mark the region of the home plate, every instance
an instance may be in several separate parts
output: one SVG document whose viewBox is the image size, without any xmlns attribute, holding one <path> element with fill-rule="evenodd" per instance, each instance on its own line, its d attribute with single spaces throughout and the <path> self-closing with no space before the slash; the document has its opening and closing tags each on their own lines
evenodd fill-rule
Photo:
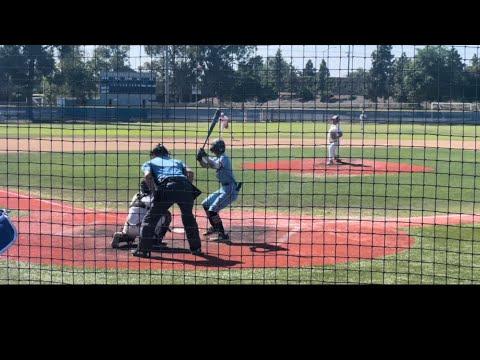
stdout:
<svg viewBox="0 0 480 360">
<path fill-rule="evenodd" d="M 174 227 L 170 230 L 174 233 L 178 233 L 183 234 L 185 232 L 184 228 L 180 228 Z"/>
</svg>

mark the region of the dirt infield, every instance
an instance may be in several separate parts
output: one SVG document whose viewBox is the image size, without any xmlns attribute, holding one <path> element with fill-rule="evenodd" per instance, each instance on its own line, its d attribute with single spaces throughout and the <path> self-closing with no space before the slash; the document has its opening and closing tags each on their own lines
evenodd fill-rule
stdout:
<svg viewBox="0 0 480 360">
<path fill-rule="evenodd" d="M 224 269 L 305 267 L 316 266 L 379 258 L 409 249 L 415 241 L 402 228 L 439 224 L 449 224 L 472 223 L 480 220 L 480 216 L 454 214 L 450 215 L 407 218 L 365 220 L 329 219 L 304 216 L 285 217 L 274 213 L 256 212 L 246 210 L 223 213 L 226 225 L 231 231 L 232 245 L 202 240 L 205 255 L 196 257 L 188 253 L 184 234 L 175 232 L 167 234 L 168 251 L 154 253 L 152 259 L 138 259 L 125 250 L 116 250 L 109 248 L 113 232 L 121 229 L 126 213 L 101 213 L 74 207 L 64 203 L 45 200 L 22 194 L 0 190 L 0 202 L 12 210 L 28 211 L 28 214 L 13 219 L 19 230 L 19 240 L 1 257 L 10 261 L 22 261 L 40 264 L 99 269 L 164 270 Z M 173 227 L 181 227 L 179 215 L 174 212 Z M 206 220 L 201 214 L 196 214 L 200 225 L 205 228 Z"/>
<path fill-rule="evenodd" d="M 188 150 L 197 149 L 203 145 L 204 138 L 173 138 L 154 139 L 103 137 L 101 138 L 73 138 L 69 140 L 62 138 L 21 139 L 9 138 L 0 140 L 0 152 L 26 152 L 31 151 L 54 152 L 89 152 L 150 151 L 153 145 L 161 141 L 171 150 Z M 373 147 L 377 146 L 408 147 L 452 148 L 474 150 L 480 148 L 480 141 L 418 140 L 408 140 L 398 139 L 348 139 L 342 142 L 342 146 L 362 147 L 361 146 Z M 237 139 L 227 144 L 228 148 L 237 148 L 248 147 L 263 148 L 272 146 L 280 148 L 300 147 L 327 146 L 326 142 L 322 139 L 302 139 L 280 138 L 271 137 L 259 139 Z"/>
<path fill-rule="evenodd" d="M 376 174 L 397 173 L 428 172 L 434 170 L 431 168 L 403 163 L 387 162 L 353 159 L 344 160 L 340 163 L 327 166 L 325 159 L 311 159 L 305 158 L 299 159 L 277 160 L 265 162 L 243 163 L 243 169 L 250 170 L 264 170 L 286 172 L 295 174 L 296 173 L 303 175 L 308 174 L 319 176 L 363 176 Z"/>
</svg>

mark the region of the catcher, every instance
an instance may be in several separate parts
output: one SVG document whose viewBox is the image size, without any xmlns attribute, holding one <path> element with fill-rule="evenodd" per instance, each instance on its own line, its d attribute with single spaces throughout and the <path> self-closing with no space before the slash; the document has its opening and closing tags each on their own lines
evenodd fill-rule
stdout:
<svg viewBox="0 0 480 360">
<path fill-rule="evenodd" d="M 216 176 L 221 184 L 221 188 L 207 197 L 202 203 L 204 209 L 211 226 L 204 234 L 206 236 L 217 235 L 217 241 L 230 243 L 229 235 L 225 231 L 222 221 L 218 212 L 228 206 L 237 199 L 242 183 L 237 183 L 234 176 L 230 158 L 225 154 L 226 146 L 224 140 L 218 139 L 211 144 L 210 150 L 216 157 L 209 157 L 203 148 L 198 151 L 197 156 L 197 160 L 203 168 L 212 168 L 216 170 Z"/>
<path fill-rule="evenodd" d="M 327 165 L 333 165 L 334 161 L 341 164 L 341 161 L 338 154 L 338 150 L 340 143 L 339 139 L 343 136 L 343 132 L 340 128 L 340 118 L 337 114 L 331 117 L 332 124 L 328 132 L 329 141 L 328 154 L 328 160 Z"/>
<path fill-rule="evenodd" d="M 137 237 L 140 236 L 140 230 L 142 222 L 147 212 L 151 207 L 153 200 L 153 195 L 148 186 L 145 180 L 142 180 L 140 187 L 140 191 L 133 197 L 129 207 L 129 212 L 122 231 L 115 233 L 111 244 L 112 248 L 119 248 L 121 243 L 125 243 L 131 246 Z M 166 234 L 170 230 L 169 226 L 172 218 L 171 213 L 167 210 L 165 214 L 160 219 L 155 229 L 156 243 L 154 246 L 159 247 L 164 246 L 163 239 Z"/>
</svg>

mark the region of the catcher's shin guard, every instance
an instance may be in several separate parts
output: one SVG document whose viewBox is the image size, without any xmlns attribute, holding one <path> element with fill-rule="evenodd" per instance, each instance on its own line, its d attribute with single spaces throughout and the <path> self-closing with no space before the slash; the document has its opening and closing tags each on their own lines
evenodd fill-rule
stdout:
<svg viewBox="0 0 480 360">
<path fill-rule="evenodd" d="M 156 226 L 155 230 L 155 234 L 157 238 L 157 242 L 160 243 L 163 239 L 168 231 L 170 231 L 170 225 L 172 220 L 172 216 L 170 212 L 166 211 L 168 212 L 162 216 Z"/>
<path fill-rule="evenodd" d="M 207 216 L 212 227 L 214 231 L 220 234 L 225 234 L 225 232 L 222 221 L 218 213 L 217 212 L 209 211 L 207 212 Z"/>
</svg>

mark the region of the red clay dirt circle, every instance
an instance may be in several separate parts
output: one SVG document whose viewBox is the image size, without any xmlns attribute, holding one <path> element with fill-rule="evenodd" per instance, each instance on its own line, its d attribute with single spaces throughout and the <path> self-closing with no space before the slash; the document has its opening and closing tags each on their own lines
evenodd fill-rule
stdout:
<svg viewBox="0 0 480 360">
<path fill-rule="evenodd" d="M 121 250 L 111 249 L 110 243 L 113 233 L 120 230 L 125 219 L 126 213 L 101 212 L 74 207 L 64 203 L 46 200 L 10 191 L 0 190 L 0 203 L 11 210 L 28 211 L 28 214 L 13 219 L 19 231 L 19 240 L 1 257 L 13 261 L 21 261 L 39 264 L 98 269 L 165 270 L 187 270 L 267 268 L 295 268 L 317 266 L 384 257 L 409 249 L 415 240 L 401 229 L 407 227 L 441 223 L 455 223 L 479 221 L 480 216 L 458 215 L 449 215 L 441 217 L 424 217 L 411 219 L 339 220 L 305 216 L 287 216 L 270 212 L 243 210 L 224 211 L 222 215 L 227 228 L 231 230 L 232 245 L 202 240 L 203 256 L 193 256 L 188 251 L 188 245 L 182 232 L 168 233 L 165 240 L 169 248 L 167 252 L 156 252 L 151 259 L 140 259 L 132 256 L 127 249 Z M 177 228 L 182 227 L 179 214 L 174 211 L 173 226 Z M 207 222 L 203 214 L 197 213 L 198 224 L 204 229 Z"/>
<path fill-rule="evenodd" d="M 296 159 L 276 160 L 264 162 L 252 162 L 243 164 L 243 170 L 270 171 L 291 172 L 294 176 L 296 172 L 298 175 L 333 176 L 361 176 L 385 174 L 427 172 L 433 171 L 433 168 L 403 163 L 389 162 L 355 159 L 342 160 L 342 162 L 327 166 L 326 159 L 304 158 L 302 159 Z"/>
</svg>

